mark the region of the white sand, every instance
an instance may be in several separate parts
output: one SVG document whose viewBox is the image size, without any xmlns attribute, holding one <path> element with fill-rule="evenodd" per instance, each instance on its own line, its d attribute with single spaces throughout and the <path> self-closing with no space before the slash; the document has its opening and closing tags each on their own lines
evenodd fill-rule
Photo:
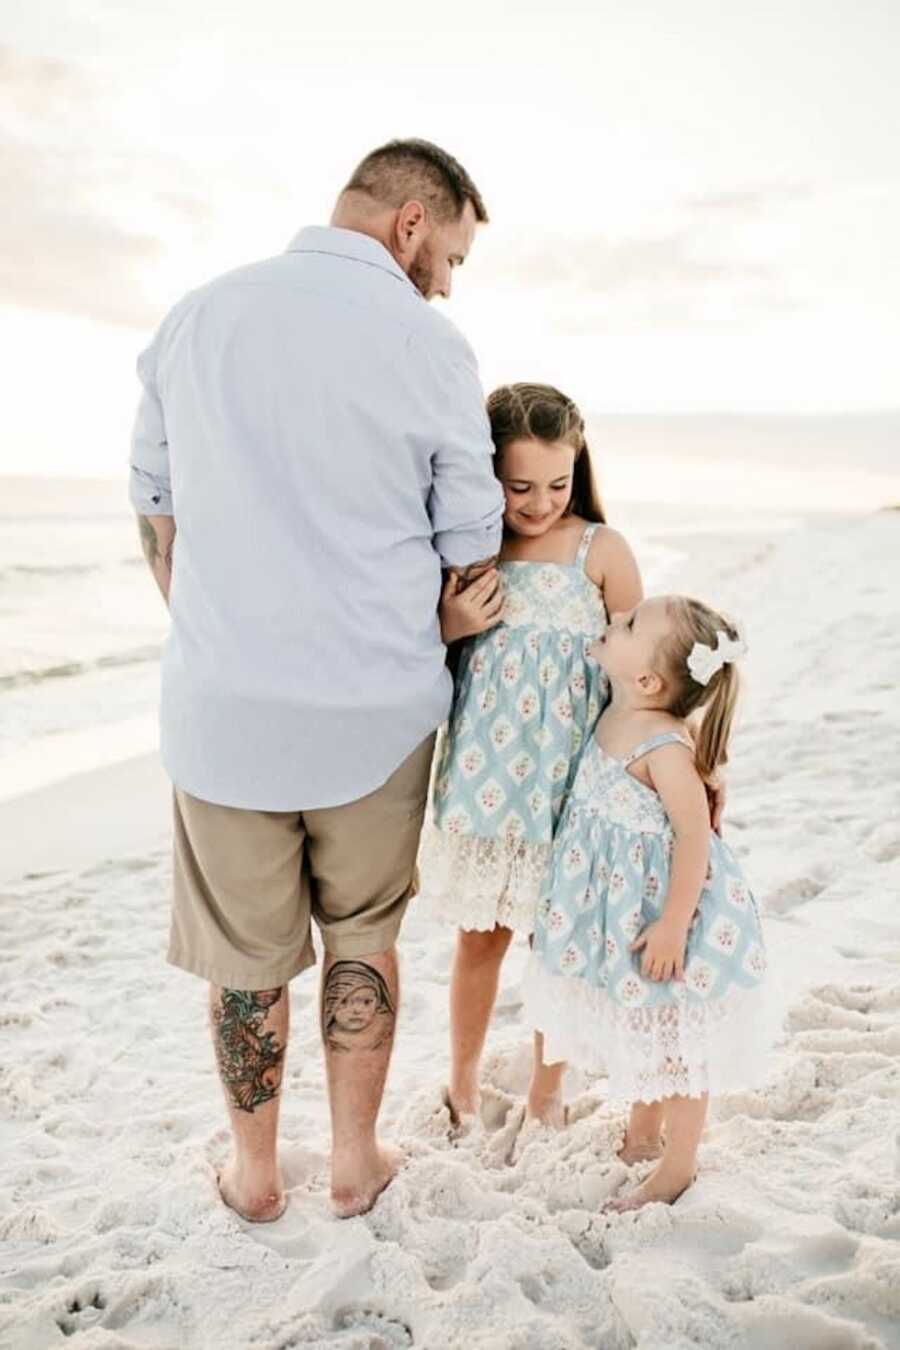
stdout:
<svg viewBox="0 0 900 1350">
<path fill-rule="evenodd" d="M 0 1241 L 0 1346 L 36 1350 L 63 1344 L 97 1350 L 337 1346 L 363 1350 L 410 1346 L 502 1350 L 745 1348 L 752 1350 L 864 1350 L 900 1345 L 900 1187 L 896 1111 L 900 1094 L 900 844 L 898 672 L 900 668 L 900 514 L 761 539 L 698 539 L 674 582 L 743 616 L 752 643 L 743 726 L 734 752 L 728 830 L 761 899 L 787 1023 L 768 1090 L 719 1101 L 702 1147 L 700 1180 L 677 1205 L 609 1219 L 598 1208 L 626 1173 L 611 1156 L 622 1122 L 603 1106 L 603 1084 L 572 1077 L 573 1123 L 564 1135 L 518 1132 L 530 1039 L 519 1017 L 522 946 L 509 959 L 489 1048 L 484 1131 L 455 1148 L 449 1144 L 438 1094 L 445 1066 L 447 978 L 453 937 L 413 908 L 403 933 L 405 1000 L 383 1120 L 411 1161 L 369 1217 L 342 1223 L 330 1218 L 325 1198 L 327 1118 L 311 975 L 294 984 L 295 1029 L 283 1098 L 284 1159 L 292 1198 L 286 1218 L 272 1228 L 246 1226 L 216 1201 L 211 1165 L 224 1157 L 228 1140 L 204 1022 L 204 986 L 163 965 L 169 863 L 163 842 L 165 791 L 148 766 L 123 766 L 4 807 L 5 873 L 45 872 L 9 885 L 0 910 Z"/>
</svg>

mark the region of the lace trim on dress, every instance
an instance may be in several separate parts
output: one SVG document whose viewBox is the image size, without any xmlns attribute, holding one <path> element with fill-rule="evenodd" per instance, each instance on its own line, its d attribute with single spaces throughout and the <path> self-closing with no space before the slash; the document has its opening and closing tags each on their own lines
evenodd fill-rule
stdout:
<svg viewBox="0 0 900 1350">
<path fill-rule="evenodd" d="M 715 1095 L 761 1086 L 767 1080 L 770 1028 L 762 986 L 732 991 L 721 999 L 702 1001 L 684 998 L 677 1002 L 625 1007 L 612 1000 L 605 991 L 576 976 L 560 976 L 548 973 L 537 956 L 531 956 L 524 980 L 524 1007 L 527 1020 L 544 1035 L 545 1061 L 570 1060 L 596 1073 L 608 1073 L 610 1099 L 650 1102 L 677 1095 L 698 1096 L 708 1092 Z"/>
<path fill-rule="evenodd" d="M 489 931 L 499 924 L 529 935 L 533 932 L 541 886 L 551 857 L 552 845 L 527 843 L 513 836 L 487 837 L 447 833 L 432 826 L 426 832 L 420 858 L 423 896 L 441 919 L 464 929 Z"/>
</svg>

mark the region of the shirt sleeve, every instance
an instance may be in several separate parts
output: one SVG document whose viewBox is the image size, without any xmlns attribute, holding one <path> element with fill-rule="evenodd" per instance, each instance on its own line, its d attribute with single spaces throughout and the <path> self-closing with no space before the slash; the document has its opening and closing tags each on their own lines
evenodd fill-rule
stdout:
<svg viewBox="0 0 900 1350">
<path fill-rule="evenodd" d="M 461 568 L 498 554 L 501 542 L 504 495 L 493 470 L 493 445 L 474 353 L 462 339 L 432 358 L 434 373 L 440 387 L 442 412 L 436 451 L 432 459 L 432 482 L 428 505 L 434 533 L 434 543 L 444 566 Z"/>
<path fill-rule="evenodd" d="M 137 364 L 137 373 L 142 389 L 133 429 L 130 456 L 130 501 L 139 515 L 174 515 L 168 446 L 163 405 L 158 386 L 158 367 L 167 341 L 180 317 L 185 311 L 190 297 L 186 296 L 165 318 L 150 345 L 140 354 Z"/>
</svg>

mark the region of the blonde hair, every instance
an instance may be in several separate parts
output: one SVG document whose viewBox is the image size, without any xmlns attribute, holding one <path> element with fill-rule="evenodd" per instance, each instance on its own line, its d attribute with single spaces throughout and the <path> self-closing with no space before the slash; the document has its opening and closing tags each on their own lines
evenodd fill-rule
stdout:
<svg viewBox="0 0 900 1350">
<path fill-rule="evenodd" d="M 666 610 L 672 622 L 672 634 L 663 642 L 660 654 L 672 692 L 668 711 L 680 719 L 686 719 L 699 710 L 704 710 L 696 736 L 695 763 L 700 776 L 707 781 L 713 777 L 717 769 L 728 762 L 728 747 L 740 685 L 738 670 L 734 662 L 724 663 L 705 685 L 694 679 L 688 667 L 688 657 L 696 641 L 715 648 L 717 644 L 717 631 L 723 631 L 733 641 L 738 639 L 738 631 L 733 623 L 703 603 L 687 597 L 676 596 L 669 599 Z"/>
</svg>

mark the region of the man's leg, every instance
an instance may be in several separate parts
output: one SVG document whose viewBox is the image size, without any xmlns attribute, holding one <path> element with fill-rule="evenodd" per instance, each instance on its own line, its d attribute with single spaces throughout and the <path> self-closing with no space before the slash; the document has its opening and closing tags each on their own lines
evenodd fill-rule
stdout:
<svg viewBox="0 0 900 1350">
<path fill-rule="evenodd" d="M 285 1203 L 277 1156 L 277 1136 L 280 1090 L 289 1026 L 289 980 L 316 960 L 310 939 L 309 892 L 303 873 L 304 834 L 299 813 L 257 812 L 207 803 L 178 790 L 175 795 L 174 844 L 174 899 L 169 961 L 211 982 L 209 1003 L 213 1044 L 232 1125 L 235 1152 L 220 1175 L 223 1200 L 246 1218 L 262 1222 L 277 1217 Z"/>
<path fill-rule="evenodd" d="M 287 986 L 261 991 L 242 991 L 210 987 L 210 1014 L 214 1048 L 230 1117 L 235 1150 L 219 1177 L 220 1191 L 226 1203 L 247 1219 L 258 1222 L 272 1221 L 282 1214 L 286 1203 L 277 1156 L 277 1138 L 281 1083 L 289 1028 L 289 992 Z"/>
<path fill-rule="evenodd" d="M 332 1127 L 332 1205 L 341 1218 L 367 1212 L 400 1166 L 398 1154 L 377 1144 L 376 1125 L 391 1056 L 399 997 L 399 984 L 396 953 L 393 947 L 389 951 L 347 961 L 328 955 L 323 966 L 321 1012 Z M 356 1017 L 344 1015 L 341 1010 L 355 1006 L 361 1009 Z M 375 1013 L 376 1023 L 370 1021 L 370 1009 L 376 1005 L 376 996 L 381 1005 Z"/>
<path fill-rule="evenodd" d="M 399 1167 L 399 1155 L 377 1144 L 376 1125 L 393 1044 L 399 998 L 399 980 L 394 946 L 406 905 L 417 889 L 416 861 L 434 742 L 433 734 L 407 758 L 381 788 L 361 799 L 341 806 L 304 812 L 308 868 L 313 891 L 312 911 L 321 929 L 327 955 L 323 971 L 321 1012 L 333 1130 L 332 1203 L 337 1214 L 344 1218 L 368 1210 Z"/>
</svg>

